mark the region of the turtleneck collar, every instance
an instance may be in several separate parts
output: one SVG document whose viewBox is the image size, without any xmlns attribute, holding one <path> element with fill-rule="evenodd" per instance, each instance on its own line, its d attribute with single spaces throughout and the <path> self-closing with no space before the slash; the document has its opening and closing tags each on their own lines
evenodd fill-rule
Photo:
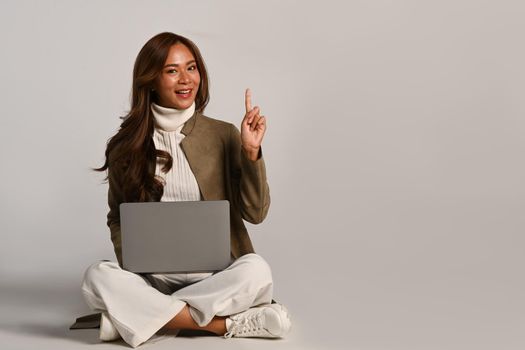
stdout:
<svg viewBox="0 0 525 350">
<path fill-rule="evenodd" d="M 193 102 L 191 106 L 186 109 L 179 109 L 163 107 L 153 102 L 151 104 L 151 109 L 154 116 L 156 126 L 162 130 L 167 131 L 174 131 L 183 125 L 189 119 L 193 116 L 195 109 L 195 102 Z"/>
</svg>

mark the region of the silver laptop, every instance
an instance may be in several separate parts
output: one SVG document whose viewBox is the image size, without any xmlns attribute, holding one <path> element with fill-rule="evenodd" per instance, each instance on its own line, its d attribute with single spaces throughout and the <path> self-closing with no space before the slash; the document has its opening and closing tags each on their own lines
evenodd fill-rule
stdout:
<svg viewBox="0 0 525 350">
<path fill-rule="evenodd" d="M 209 272 L 222 270 L 230 264 L 230 229 L 229 202 L 225 200 L 219 201 L 193 201 L 124 203 L 120 204 L 120 210 L 122 246 L 122 258 L 123 268 L 129 271 L 137 273 L 168 273 L 191 272 Z"/>
</svg>

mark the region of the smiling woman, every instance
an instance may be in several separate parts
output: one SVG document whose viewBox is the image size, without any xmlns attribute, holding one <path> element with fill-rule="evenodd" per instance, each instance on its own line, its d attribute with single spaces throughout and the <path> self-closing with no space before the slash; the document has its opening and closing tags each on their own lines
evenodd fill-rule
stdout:
<svg viewBox="0 0 525 350">
<path fill-rule="evenodd" d="M 108 142 L 104 166 L 94 170 L 107 171 L 109 181 L 107 222 L 118 263 L 105 261 L 95 263 L 87 269 L 82 287 L 85 300 L 92 309 L 101 310 L 100 340 L 114 340 L 121 337 L 133 347 L 140 345 L 161 329 L 184 329 L 205 330 L 226 337 L 282 337 L 290 330 L 291 324 L 288 312 L 284 306 L 272 302 L 273 284 L 271 270 L 267 262 L 255 253 L 243 220 L 256 224 L 265 220 L 270 204 L 270 198 L 261 146 L 266 127 L 266 118 L 260 114 L 259 107 L 252 107 L 250 89 L 245 92 L 245 112 L 240 131 L 232 124 L 205 116 L 203 112 L 209 100 L 207 72 L 198 48 L 188 39 L 172 33 L 161 33 L 149 40 L 139 52 L 134 66 L 131 108 L 117 133 Z M 228 200 L 230 204 L 231 248 L 232 265 L 216 273 L 195 273 L 173 274 L 159 273 L 137 274 L 123 270 L 119 204 L 126 202 L 167 201 L 197 201 L 202 200 Z"/>
<path fill-rule="evenodd" d="M 196 96 L 200 83 L 200 74 L 195 60 L 190 50 L 184 44 L 175 44 L 170 48 L 164 69 L 158 79 L 155 90 L 157 93 L 159 104 L 168 107 L 178 109 L 185 109 L 190 107 Z"/>
</svg>

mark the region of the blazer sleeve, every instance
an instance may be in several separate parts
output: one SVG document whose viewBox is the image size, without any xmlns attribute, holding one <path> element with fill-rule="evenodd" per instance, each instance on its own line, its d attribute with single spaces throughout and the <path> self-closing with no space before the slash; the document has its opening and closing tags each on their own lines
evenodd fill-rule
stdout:
<svg viewBox="0 0 525 350">
<path fill-rule="evenodd" d="M 121 244 L 120 214 L 119 206 L 122 201 L 122 196 L 120 186 L 115 173 L 110 167 L 108 170 L 108 181 L 109 185 L 108 192 L 108 199 L 109 211 L 107 215 L 107 224 L 110 229 L 111 236 L 111 240 L 113 244 L 116 257 L 120 266 L 122 267 Z"/>
<path fill-rule="evenodd" d="M 236 126 L 231 123 L 230 142 L 230 149 L 232 153 L 232 179 L 234 183 L 232 184 L 233 192 L 239 205 L 242 218 L 247 221 L 253 224 L 261 223 L 267 215 L 270 204 L 270 193 L 267 181 L 265 165 L 261 149 L 257 160 L 253 161 L 249 159 L 242 149 L 240 133 Z"/>
</svg>

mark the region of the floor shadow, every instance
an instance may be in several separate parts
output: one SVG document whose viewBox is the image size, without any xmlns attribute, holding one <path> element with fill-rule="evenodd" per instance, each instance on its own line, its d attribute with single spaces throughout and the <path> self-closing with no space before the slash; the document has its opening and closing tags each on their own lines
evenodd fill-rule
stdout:
<svg viewBox="0 0 525 350">
<path fill-rule="evenodd" d="M 0 322 L 0 330 L 25 336 L 68 339 L 90 344 L 98 342 L 98 333 L 91 329 L 91 332 L 71 331 L 69 327 L 77 317 L 90 313 L 89 309 L 83 300 L 80 290 L 80 286 L 74 281 L 52 281 L 35 280 L 31 281 L 4 281 L 0 287 L 0 308 L 2 312 Z"/>
</svg>

